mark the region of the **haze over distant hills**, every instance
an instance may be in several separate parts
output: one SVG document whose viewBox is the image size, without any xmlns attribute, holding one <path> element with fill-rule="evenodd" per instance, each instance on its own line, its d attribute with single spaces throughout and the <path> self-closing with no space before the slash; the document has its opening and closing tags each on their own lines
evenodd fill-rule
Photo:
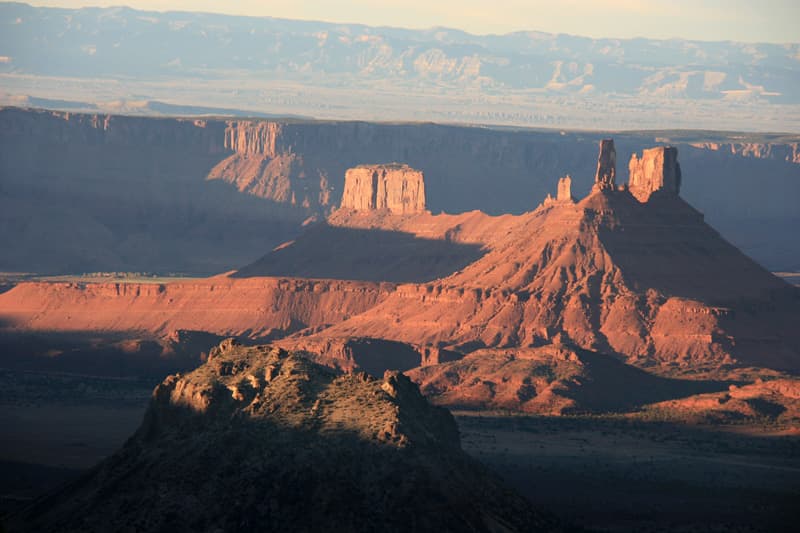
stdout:
<svg viewBox="0 0 800 533">
<path fill-rule="evenodd" d="M 5 104 L 45 98 L 62 100 L 56 107 L 100 108 L 146 114 L 168 113 L 171 108 L 145 105 L 150 100 L 201 107 L 239 108 L 250 112 L 312 115 L 318 118 L 348 118 L 398 120 L 425 120 L 588 128 L 641 128 L 678 127 L 800 132 L 800 43 L 766 44 L 639 39 L 600 39 L 532 32 L 480 36 L 445 28 L 421 30 L 197 13 L 139 11 L 124 7 L 72 9 L 36 8 L 24 4 L 0 3 L 0 76 Z"/>
</svg>

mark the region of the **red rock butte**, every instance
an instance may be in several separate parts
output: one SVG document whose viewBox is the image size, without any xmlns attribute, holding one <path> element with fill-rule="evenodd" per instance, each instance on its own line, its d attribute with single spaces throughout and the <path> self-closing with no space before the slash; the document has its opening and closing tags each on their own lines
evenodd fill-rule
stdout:
<svg viewBox="0 0 800 533">
<path fill-rule="evenodd" d="M 364 165 L 348 169 L 345 176 L 344 190 L 341 203 L 342 209 L 351 209 L 359 211 L 376 210 L 386 210 L 394 214 L 411 214 L 425 212 L 425 191 L 424 180 L 422 172 L 403 164 L 393 163 L 380 165 Z"/>
<path fill-rule="evenodd" d="M 677 159 L 679 154 L 676 147 L 657 147 L 644 150 L 641 159 L 633 153 L 629 165 L 629 182 L 628 187 L 631 193 L 638 199 L 643 202 L 647 201 L 652 193 L 658 191 L 665 191 L 670 194 L 679 195 L 681 183 L 681 169 Z"/>
</svg>

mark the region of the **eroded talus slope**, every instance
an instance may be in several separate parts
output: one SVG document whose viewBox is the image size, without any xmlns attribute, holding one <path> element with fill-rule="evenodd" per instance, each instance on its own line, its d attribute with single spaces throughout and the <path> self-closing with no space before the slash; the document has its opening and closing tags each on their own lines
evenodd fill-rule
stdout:
<svg viewBox="0 0 800 533">
<path fill-rule="evenodd" d="M 209 531 L 224 530 L 315 531 L 331 529 L 346 531 L 554 531 L 553 521 L 532 509 L 529 503 L 500 485 L 461 450 L 457 426 L 447 410 L 430 406 L 410 379 L 394 371 L 377 380 L 364 374 L 341 374 L 271 346 L 243 348 L 226 341 L 210 354 L 208 362 L 190 374 L 169 376 L 155 391 L 141 427 L 123 448 L 78 481 L 37 502 L 11 524 L 14 530 L 104 531 L 131 528 L 142 531 Z"/>
<path fill-rule="evenodd" d="M 643 366 L 655 366 L 664 371 L 695 372 L 738 364 L 793 370 L 800 368 L 800 338 L 792 325 L 800 314 L 799 293 L 749 259 L 703 222 L 703 216 L 677 196 L 656 193 L 646 204 L 638 201 L 626 190 L 598 190 L 577 204 L 566 202 L 547 205 L 524 217 L 504 235 L 499 235 L 483 257 L 447 278 L 423 284 L 402 285 L 383 302 L 363 314 L 331 328 L 327 334 L 378 337 L 424 345 L 459 345 L 466 351 L 479 347 L 532 346 L 548 342 L 557 335 L 582 348 L 622 354 L 628 361 Z"/>
</svg>

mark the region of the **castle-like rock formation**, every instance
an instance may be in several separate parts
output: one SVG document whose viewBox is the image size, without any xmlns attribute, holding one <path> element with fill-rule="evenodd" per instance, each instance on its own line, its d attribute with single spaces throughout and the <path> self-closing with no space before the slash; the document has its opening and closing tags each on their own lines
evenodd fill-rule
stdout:
<svg viewBox="0 0 800 533">
<path fill-rule="evenodd" d="M 423 173 L 403 164 L 392 163 L 385 165 L 363 165 L 347 170 L 345 177 L 345 181 L 341 207 L 359 211 L 376 210 L 387 210 L 394 214 L 408 214 L 421 213 L 425 211 L 425 190 Z"/>
<path fill-rule="evenodd" d="M 681 182 L 681 170 L 677 159 L 678 155 L 677 148 L 663 146 L 643 150 L 641 158 L 633 154 L 629 163 L 629 190 L 640 202 L 646 202 L 652 193 L 662 190 L 675 195 L 679 194 Z"/>
</svg>

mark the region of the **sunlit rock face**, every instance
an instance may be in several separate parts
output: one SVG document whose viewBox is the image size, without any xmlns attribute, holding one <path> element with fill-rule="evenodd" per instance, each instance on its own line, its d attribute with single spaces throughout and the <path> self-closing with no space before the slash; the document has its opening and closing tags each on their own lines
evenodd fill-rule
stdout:
<svg viewBox="0 0 800 533">
<path fill-rule="evenodd" d="M 364 165 L 350 169 L 346 173 L 341 207 L 362 211 L 375 210 L 387 210 L 392 213 L 399 214 L 409 214 L 425 212 L 425 189 L 423 173 L 406 165 L 396 164 L 386 165 Z"/>
<path fill-rule="evenodd" d="M 680 192 L 681 178 L 681 170 L 678 160 L 678 150 L 674 147 L 666 147 L 662 146 L 643 150 L 641 158 L 633 154 L 629 163 L 629 190 L 640 201 L 645 202 L 649 199 L 650 195 L 657 191 L 663 191 L 677 196 Z"/>
</svg>

